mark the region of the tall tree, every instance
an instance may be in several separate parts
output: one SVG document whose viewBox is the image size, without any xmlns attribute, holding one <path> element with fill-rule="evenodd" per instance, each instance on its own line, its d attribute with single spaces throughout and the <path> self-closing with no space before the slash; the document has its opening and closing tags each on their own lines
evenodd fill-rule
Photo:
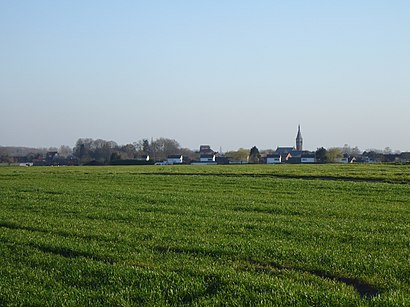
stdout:
<svg viewBox="0 0 410 307">
<path fill-rule="evenodd" d="M 389 147 L 385 147 L 383 151 L 383 154 L 392 154 L 393 152 L 393 150 Z"/>
<path fill-rule="evenodd" d="M 255 146 L 254 146 L 250 149 L 249 156 L 249 162 L 252 163 L 259 163 L 260 161 L 261 156 L 259 152 L 259 149 Z"/>
<path fill-rule="evenodd" d="M 92 146 L 93 140 L 89 138 L 81 138 L 79 139 L 78 139 L 75 146 L 73 150 L 73 155 L 77 157 L 79 159 L 80 163 L 86 163 L 92 160 L 93 159 L 92 154 Z"/>
<path fill-rule="evenodd" d="M 111 141 L 107 141 L 100 139 L 95 140 L 87 138 L 88 139 L 79 139 L 76 144 L 73 151 L 74 155 L 80 160 L 80 163 L 87 163 L 94 160 L 102 163 L 109 162 L 111 158 L 112 153 L 116 150 L 118 150 L 118 146 L 115 142 Z"/>
<path fill-rule="evenodd" d="M 371 149 L 364 152 L 363 151 L 363 156 L 367 157 L 370 161 L 375 162 L 382 162 L 384 158 L 384 156 L 381 150 L 373 149 Z"/>
<path fill-rule="evenodd" d="M 225 153 L 225 155 L 226 157 L 231 159 L 234 162 L 247 162 L 249 154 L 249 150 L 247 149 L 241 148 L 236 151 L 229 151 Z"/>
<path fill-rule="evenodd" d="M 152 153 L 156 160 L 164 160 L 170 155 L 179 154 L 180 152 L 180 146 L 179 144 L 176 140 L 172 139 L 164 138 L 160 138 L 151 142 L 150 146 Z"/>
<path fill-rule="evenodd" d="M 127 159 L 131 159 L 135 158 L 137 154 L 135 146 L 131 144 L 126 144 L 128 145 L 124 145 L 119 148 L 119 153 L 121 158 Z"/>
<path fill-rule="evenodd" d="M 327 161 L 327 150 L 323 147 L 319 148 L 318 148 L 315 153 L 317 163 L 326 163 Z"/>
<path fill-rule="evenodd" d="M 149 154 L 151 150 L 151 147 L 149 143 L 148 139 L 143 139 L 142 142 L 142 149 L 145 154 Z"/>
<path fill-rule="evenodd" d="M 73 151 L 70 147 L 65 145 L 61 145 L 59 149 L 58 148 L 58 152 L 59 156 L 63 157 L 67 157 L 71 155 L 73 152 Z"/>
<path fill-rule="evenodd" d="M 341 150 L 342 154 L 345 155 L 355 157 L 357 158 L 358 157 L 362 154 L 361 153 L 360 149 L 356 146 L 352 148 L 347 144 L 345 144 Z"/>
<path fill-rule="evenodd" d="M 104 162 L 108 162 L 111 160 L 111 156 L 114 151 L 118 148 L 118 146 L 115 142 L 111 141 L 107 141 L 100 139 L 96 139 L 93 144 L 94 152 L 94 158 L 96 161 L 104 163 Z"/>
<path fill-rule="evenodd" d="M 356 146 L 352 148 L 351 155 L 354 157 L 358 158 L 362 153 L 360 149 Z"/>
<path fill-rule="evenodd" d="M 337 160 L 343 157 L 342 149 L 336 147 L 334 148 L 330 148 L 328 149 L 326 157 L 327 157 L 327 162 L 329 162 L 333 163 L 339 161 Z"/>
</svg>

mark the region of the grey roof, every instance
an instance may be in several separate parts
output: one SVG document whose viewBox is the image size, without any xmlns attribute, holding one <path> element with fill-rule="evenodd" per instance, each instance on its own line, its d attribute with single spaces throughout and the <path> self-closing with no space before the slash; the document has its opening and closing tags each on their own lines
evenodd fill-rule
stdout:
<svg viewBox="0 0 410 307">
<path fill-rule="evenodd" d="M 202 154 L 201 153 L 200 158 L 212 158 L 216 155 L 214 154 Z"/>
<path fill-rule="evenodd" d="M 269 154 L 265 157 L 270 158 L 279 158 L 282 156 L 279 154 Z"/>
<path fill-rule="evenodd" d="M 301 156 L 303 158 L 315 158 L 315 153 L 302 153 Z"/>
<path fill-rule="evenodd" d="M 167 158 L 170 159 L 179 159 L 183 156 L 181 155 L 168 155 Z"/>
<path fill-rule="evenodd" d="M 279 154 L 288 153 L 295 151 L 295 148 L 293 147 L 277 147 L 277 150 L 276 148 L 275 153 Z"/>
</svg>

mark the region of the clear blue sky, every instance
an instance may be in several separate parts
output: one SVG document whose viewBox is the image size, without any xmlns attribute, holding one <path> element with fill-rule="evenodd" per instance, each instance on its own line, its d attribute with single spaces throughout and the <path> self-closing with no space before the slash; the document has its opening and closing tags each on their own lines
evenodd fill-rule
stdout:
<svg viewBox="0 0 410 307">
<path fill-rule="evenodd" d="M 402 151 L 410 151 L 410 1 L 387 0 L 317 1 L 215 1 L 86 1 L 0 0 L 0 145 L 49 146 L 74 145 L 79 137 L 100 138 L 126 144 L 145 138 L 167 137 L 176 139 L 182 146 L 195 149 L 201 144 L 210 144 L 212 148 L 227 150 L 254 146 L 263 149 L 294 145 L 298 124 L 301 124 L 305 149 L 351 145 L 361 149 L 390 147 Z"/>
</svg>

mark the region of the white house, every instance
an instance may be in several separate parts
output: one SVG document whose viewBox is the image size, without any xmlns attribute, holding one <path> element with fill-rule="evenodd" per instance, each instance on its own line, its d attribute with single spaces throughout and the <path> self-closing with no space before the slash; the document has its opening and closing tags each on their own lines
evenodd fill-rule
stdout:
<svg viewBox="0 0 410 307">
<path fill-rule="evenodd" d="M 183 162 L 183 156 L 181 155 L 169 155 L 167 158 L 167 164 L 182 164 Z"/>
<path fill-rule="evenodd" d="M 268 155 L 267 155 L 266 159 L 266 163 L 269 164 L 278 164 L 282 163 L 282 159 L 281 154 L 270 154 Z"/>
<path fill-rule="evenodd" d="M 201 154 L 200 157 L 200 162 L 215 162 L 216 160 L 216 155 L 214 154 Z"/>
</svg>

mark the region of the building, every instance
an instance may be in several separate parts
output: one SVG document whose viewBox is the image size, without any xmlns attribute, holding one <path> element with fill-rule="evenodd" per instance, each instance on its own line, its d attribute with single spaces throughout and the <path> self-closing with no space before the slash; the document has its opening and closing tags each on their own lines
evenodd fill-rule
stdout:
<svg viewBox="0 0 410 307">
<path fill-rule="evenodd" d="M 191 164 L 194 165 L 214 165 L 218 164 L 216 160 L 216 155 L 214 154 L 201 154 L 200 156 L 200 160 L 198 161 L 192 161 Z"/>
<path fill-rule="evenodd" d="M 266 163 L 269 164 L 280 164 L 282 161 L 282 156 L 279 154 L 270 154 L 266 156 Z"/>
<path fill-rule="evenodd" d="M 200 149 L 199 151 L 200 155 L 208 155 L 216 153 L 211 149 L 212 148 L 208 145 L 200 145 Z"/>
<path fill-rule="evenodd" d="M 169 155 L 167 158 L 167 164 L 182 164 L 183 162 L 183 156 L 181 155 Z"/>
<path fill-rule="evenodd" d="M 223 159 L 224 157 L 219 156 L 219 154 L 213 150 L 211 148 L 209 145 L 200 145 L 199 154 L 199 160 L 197 161 L 192 161 L 191 164 L 198 165 L 208 165 L 223 164 L 227 164 L 230 162 Z"/>
<path fill-rule="evenodd" d="M 146 162 L 150 161 L 150 156 L 146 154 L 143 155 L 137 158 L 138 160 L 143 161 L 148 161 Z"/>
<path fill-rule="evenodd" d="M 229 164 L 230 162 L 229 158 L 224 156 L 219 155 L 215 157 L 215 162 L 218 164 Z"/>
<path fill-rule="evenodd" d="M 293 147 L 279 147 L 279 145 L 275 151 L 275 154 L 286 155 L 295 151 L 295 148 Z"/>
<path fill-rule="evenodd" d="M 347 155 L 349 154 L 344 154 L 343 157 L 339 158 L 336 159 L 337 164 L 338 163 L 342 163 L 346 164 L 348 163 L 352 163 L 356 162 L 356 158 L 352 156 Z"/>
<path fill-rule="evenodd" d="M 200 162 L 215 162 L 216 160 L 216 155 L 214 154 L 201 154 L 200 157 Z"/>
<path fill-rule="evenodd" d="M 296 157 L 295 156 L 299 157 L 304 153 L 303 148 L 303 139 L 302 137 L 300 125 L 298 125 L 298 129 L 296 139 L 296 147 L 282 147 L 278 146 L 275 152 L 275 154 L 277 154 L 286 155 L 290 153 L 292 157 Z"/>
<path fill-rule="evenodd" d="M 300 125 L 298 125 L 298 129 L 296 139 L 296 147 L 284 147 L 278 146 L 274 153 L 266 157 L 266 163 L 268 164 L 287 163 L 291 164 L 310 163 L 316 163 L 315 153 L 303 150 L 303 140 Z"/>
<path fill-rule="evenodd" d="M 304 163 L 314 163 L 316 162 L 315 153 L 305 152 L 307 153 L 302 153 L 301 157 L 301 161 L 299 161 L 303 164 Z"/>
</svg>

